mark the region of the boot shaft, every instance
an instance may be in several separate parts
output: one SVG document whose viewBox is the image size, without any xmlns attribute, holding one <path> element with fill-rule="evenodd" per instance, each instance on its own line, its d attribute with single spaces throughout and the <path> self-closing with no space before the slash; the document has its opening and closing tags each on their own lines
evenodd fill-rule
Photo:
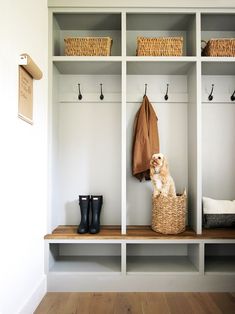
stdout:
<svg viewBox="0 0 235 314">
<path fill-rule="evenodd" d="M 103 196 L 101 195 L 91 195 L 91 199 L 90 197 L 91 203 L 91 209 L 97 211 L 95 210 L 100 210 L 102 206 L 103 202 Z"/>
<path fill-rule="evenodd" d="M 90 202 L 90 196 L 88 195 L 79 195 L 79 203 L 81 214 L 81 219 L 80 224 L 78 228 L 77 232 L 83 234 L 83 233 L 87 233 L 89 230 L 89 220 Z"/>
<path fill-rule="evenodd" d="M 85 215 L 85 216 L 89 216 L 90 199 L 90 196 L 88 195 L 79 195 L 79 202 L 81 214 L 81 217 Z"/>
<path fill-rule="evenodd" d="M 91 225 L 89 229 L 89 232 L 92 233 L 98 233 L 100 230 L 100 215 L 103 202 L 103 197 L 102 195 L 96 196 L 97 195 L 92 195 L 91 198 L 91 212 L 92 216 Z"/>
</svg>

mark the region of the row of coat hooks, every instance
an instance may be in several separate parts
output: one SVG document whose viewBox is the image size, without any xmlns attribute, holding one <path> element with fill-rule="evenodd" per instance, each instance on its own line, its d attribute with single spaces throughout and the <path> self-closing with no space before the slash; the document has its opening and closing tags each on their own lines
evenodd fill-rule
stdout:
<svg viewBox="0 0 235 314">
<path fill-rule="evenodd" d="M 166 92 L 164 97 L 165 101 L 167 101 L 169 97 L 168 98 L 168 94 L 169 84 L 167 84 Z M 143 97 L 145 97 L 147 94 L 147 84 L 145 84 L 145 92 Z"/>
<path fill-rule="evenodd" d="M 208 100 L 211 101 L 213 100 L 213 96 L 214 88 L 215 84 L 212 84 L 211 91 L 208 97 Z M 235 101 L 235 89 L 234 91 L 230 98 L 232 100 L 230 101 Z"/>
<path fill-rule="evenodd" d="M 102 86 L 104 84 L 100 83 L 100 100 L 103 100 L 104 98 Z M 83 97 L 81 93 L 80 83 L 78 83 L 78 92 L 79 90 L 78 99 L 81 100 L 82 100 Z"/>
<path fill-rule="evenodd" d="M 100 100 L 103 100 L 104 98 L 103 91 L 103 87 L 102 89 L 103 84 L 101 82 L 100 85 Z M 82 100 L 83 97 L 81 91 L 80 83 L 78 83 L 78 93 L 79 91 L 78 98 L 80 100 Z M 167 101 L 169 97 L 168 98 L 168 94 L 169 84 L 167 84 L 167 87 L 166 92 L 164 98 Z M 147 95 L 147 84 L 145 84 L 145 92 L 143 97 Z"/>
<path fill-rule="evenodd" d="M 211 92 L 210 93 L 207 100 L 212 101 L 214 96 L 213 97 L 214 88 L 215 84 L 212 84 Z M 100 100 L 102 100 L 104 99 L 103 88 L 102 89 L 103 84 L 101 82 L 100 84 Z M 167 84 L 166 92 L 164 97 L 165 101 L 167 101 L 169 97 L 168 98 L 169 88 L 169 84 Z M 79 92 L 78 97 L 79 100 L 82 100 L 82 96 L 81 92 L 80 83 L 78 83 L 78 88 Z M 234 91 L 230 98 L 232 100 L 230 101 L 235 101 L 235 89 Z M 147 95 L 147 84 L 145 84 L 145 88 L 144 97 Z"/>
</svg>

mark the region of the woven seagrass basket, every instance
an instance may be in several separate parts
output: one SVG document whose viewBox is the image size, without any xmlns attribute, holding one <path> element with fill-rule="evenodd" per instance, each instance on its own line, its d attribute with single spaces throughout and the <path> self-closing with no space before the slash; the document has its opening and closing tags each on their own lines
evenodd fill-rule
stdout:
<svg viewBox="0 0 235 314">
<path fill-rule="evenodd" d="M 185 231 L 186 225 L 186 213 L 187 215 L 186 202 L 187 202 L 186 189 L 182 195 L 172 196 L 165 196 L 161 195 L 157 197 L 153 197 L 152 202 L 152 224 L 151 226 L 153 231 L 165 234 L 177 234 Z"/>
<path fill-rule="evenodd" d="M 235 38 L 222 38 L 218 39 L 212 39 L 207 42 L 203 40 L 202 39 L 202 43 L 205 43 L 206 45 L 202 50 L 202 56 L 223 57 L 234 57 L 235 55 Z"/>
<path fill-rule="evenodd" d="M 65 55 L 68 56 L 110 56 L 111 52 L 112 42 L 112 38 L 108 37 L 69 37 L 71 38 L 66 38 L 64 39 L 65 45 Z"/>
<path fill-rule="evenodd" d="M 165 37 L 153 38 L 141 37 L 137 37 L 137 48 L 136 55 L 139 56 L 182 56 L 183 52 L 183 37 Z"/>
</svg>

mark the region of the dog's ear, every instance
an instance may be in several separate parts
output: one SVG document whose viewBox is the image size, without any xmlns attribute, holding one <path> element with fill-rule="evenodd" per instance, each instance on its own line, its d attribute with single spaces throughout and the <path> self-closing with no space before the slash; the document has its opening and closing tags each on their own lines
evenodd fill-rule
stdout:
<svg viewBox="0 0 235 314">
<path fill-rule="evenodd" d="M 169 175 L 169 170 L 168 163 L 166 157 L 164 157 L 163 160 L 163 164 L 160 170 L 160 173 L 164 181 L 167 180 L 167 176 Z"/>
<path fill-rule="evenodd" d="M 150 178 L 152 178 L 154 174 L 154 166 L 153 162 L 154 162 L 152 158 L 150 161 Z"/>
</svg>

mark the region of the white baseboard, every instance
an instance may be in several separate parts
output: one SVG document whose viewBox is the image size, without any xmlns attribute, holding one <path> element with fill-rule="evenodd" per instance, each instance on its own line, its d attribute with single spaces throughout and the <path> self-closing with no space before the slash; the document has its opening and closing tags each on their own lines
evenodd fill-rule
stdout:
<svg viewBox="0 0 235 314">
<path fill-rule="evenodd" d="M 38 284 L 33 292 L 26 301 L 21 308 L 18 313 L 21 314 L 30 314 L 34 313 L 34 312 L 44 296 L 46 294 L 47 290 L 47 282 L 45 274 L 44 276 L 40 283 Z"/>
</svg>

